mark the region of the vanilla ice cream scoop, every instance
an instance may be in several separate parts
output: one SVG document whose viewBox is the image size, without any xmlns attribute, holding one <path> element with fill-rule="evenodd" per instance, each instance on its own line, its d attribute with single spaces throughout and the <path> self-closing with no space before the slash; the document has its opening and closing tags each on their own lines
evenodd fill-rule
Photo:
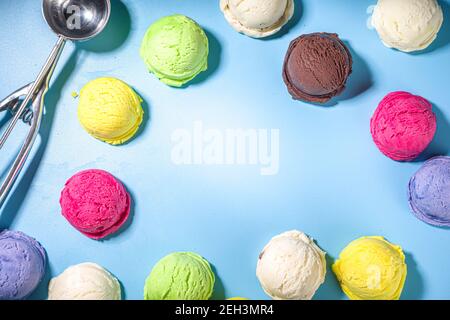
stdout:
<svg viewBox="0 0 450 320">
<path fill-rule="evenodd" d="M 265 292 L 271 297 L 276 300 L 311 300 L 320 285 L 324 282 L 326 271 L 325 253 L 315 244 L 313 240 L 303 233 L 298 231 L 289 231 L 274 237 L 266 246 L 261 253 L 257 265 L 257 276 Z"/>
<path fill-rule="evenodd" d="M 82 263 L 68 268 L 61 274 L 50 281 L 48 300 L 121 300 L 121 291 L 119 281 L 110 273 L 100 266 L 94 263 Z"/>
<path fill-rule="evenodd" d="M 237 31 L 251 37 L 257 38 L 268 37 L 278 32 L 292 17 L 294 13 L 294 0 L 221 0 L 220 5 L 225 17 L 231 26 Z"/>
<path fill-rule="evenodd" d="M 426 48 L 435 40 L 440 29 L 443 23 L 443 13 L 442 9 L 436 0 L 379 0 L 374 10 L 372 18 L 372 24 L 377 31 L 382 41 L 387 47 L 396 49 L 406 52 L 410 52 L 422 50 Z"/>
</svg>

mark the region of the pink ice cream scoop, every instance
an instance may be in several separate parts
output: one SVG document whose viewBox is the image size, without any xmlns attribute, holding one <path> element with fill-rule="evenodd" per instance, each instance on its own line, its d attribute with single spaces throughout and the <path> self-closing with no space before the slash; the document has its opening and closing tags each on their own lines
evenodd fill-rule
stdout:
<svg viewBox="0 0 450 320">
<path fill-rule="evenodd" d="M 130 197 L 128 193 L 121 182 L 108 172 L 100 170 L 87 170 L 78 173 L 69 179 L 61 193 L 60 202 L 62 210 L 62 214 L 75 228 L 85 235 L 96 240 L 101 239 L 116 232 L 126 221 L 130 212 Z"/>
<path fill-rule="evenodd" d="M 432 106 L 430 102 L 419 96 L 413 95 L 407 92 L 392 92 L 385 97 L 380 103 L 371 120 L 371 133 L 374 141 L 381 152 L 391 159 L 398 161 L 411 161 L 420 155 L 432 141 L 436 131 L 436 117 L 432 110 Z"/>
</svg>

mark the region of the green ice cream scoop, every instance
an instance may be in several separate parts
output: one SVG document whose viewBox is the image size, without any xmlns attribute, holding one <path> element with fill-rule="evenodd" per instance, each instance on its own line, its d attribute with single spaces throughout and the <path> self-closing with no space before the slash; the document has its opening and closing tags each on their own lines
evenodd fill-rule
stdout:
<svg viewBox="0 0 450 320">
<path fill-rule="evenodd" d="M 144 300 L 207 300 L 212 296 L 215 281 L 215 277 L 208 262 L 196 253 L 188 252 L 177 252 L 169 255 L 160 260 L 154 267 L 146 280 L 144 291 Z"/>
<path fill-rule="evenodd" d="M 208 64 L 209 45 L 207 36 L 201 27 L 194 20 L 182 15 L 172 15 L 160 19 L 151 25 L 147 31 L 142 42 L 140 53 L 150 72 L 154 73 L 162 82 L 170 86 L 178 87 L 182 86 L 194 78 L 200 73 L 207 70 Z"/>
</svg>

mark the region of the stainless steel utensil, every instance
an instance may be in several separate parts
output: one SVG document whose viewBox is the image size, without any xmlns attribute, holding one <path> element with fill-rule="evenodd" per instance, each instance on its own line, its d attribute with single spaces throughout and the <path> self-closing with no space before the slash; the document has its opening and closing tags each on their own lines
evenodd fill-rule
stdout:
<svg viewBox="0 0 450 320">
<path fill-rule="evenodd" d="M 58 36 L 58 40 L 35 81 L 13 93 L 0 102 L 0 111 L 9 110 L 14 114 L 0 140 L 0 149 L 2 148 L 19 120 L 20 118 L 26 123 L 30 124 L 30 130 L 17 156 L 0 188 L 0 206 L 2 205 L 18 176 L 29 154 L 36 139 L 42 119 L 44 104 L 44 97 L 48 89 L 49 82 L 67 40 L 78 41 L 91 39 L 100 33 L 107 26 L 111 11 L 110 0 L 43 0 L 43 15 L 49 26 Z"/>
</svg>

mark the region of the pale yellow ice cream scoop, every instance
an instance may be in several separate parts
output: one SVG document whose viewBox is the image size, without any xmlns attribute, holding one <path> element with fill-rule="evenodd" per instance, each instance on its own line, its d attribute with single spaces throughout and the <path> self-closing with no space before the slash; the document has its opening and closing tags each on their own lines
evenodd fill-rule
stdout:
<svg viewBox="0 0 450 320">
<path fill-rule="evenodd" d="M 121 300 L 121 291 L 120 284 L 115 277 L 102 267 L 94 263 L 82 263 L 68 268 L 61 274 L 50 281 L 48 300 Z"/>
<path fill-rule="evenodd" d="M 326 266 L 325 253 L 316 245 L 312 239 L 302 232 L 294 230 L 286 232 L 272 238 L 260 254 L 257 265 L 257 276 L 264 291 L 271 297 L 276 300 L 310 300 L 324 281 L 326 273 Z"/>
<path fill-rule="evenodd" d="M 220 7 L 228 23 L 237 31 L 251 37 L 258 38 L 268 37 L 275 34 L 280 31 L 283 26 L 287 24 L 294 14 L 294 9 L 295 5 L 293 0 L 220 0 Z"/>
<path fill-rule="evenodd" d="M 372 17 L 372 25 L 377 31 L 381 39 L 385 46 L 407 52 L 422 50 L 426 48 L 435 40 L 440 29 L 443 23 L 443 12 L 437 0 L 379 0 L 374 9 Z"/>
<path fill-rule="evenodd" d="M 82 88 L 79 98 L 78 113 L 78 117 L 81 124 L 88 133 L 94 137 L 105 142 L 115 145 L 122 144 L 131 139 L 136 133 L 143 120 L 143 116 L 144 112 L 141 105 L 143 101 L 133 89 L 129 87 L 126 83 L 118 79 L 105 77 L 96 79 L 91 81 Z"/>
<path fill-rule="evenodd" d="M 390 243 L 382 237 L 376 236 L 363 237 L 353 241 L 342 251 L 338 259 L 332 267 L 345 294 L 352 300 L 399 300 L 405 282 L 407 271 L 404 254 L 401 247 Z"/>
</svg>

